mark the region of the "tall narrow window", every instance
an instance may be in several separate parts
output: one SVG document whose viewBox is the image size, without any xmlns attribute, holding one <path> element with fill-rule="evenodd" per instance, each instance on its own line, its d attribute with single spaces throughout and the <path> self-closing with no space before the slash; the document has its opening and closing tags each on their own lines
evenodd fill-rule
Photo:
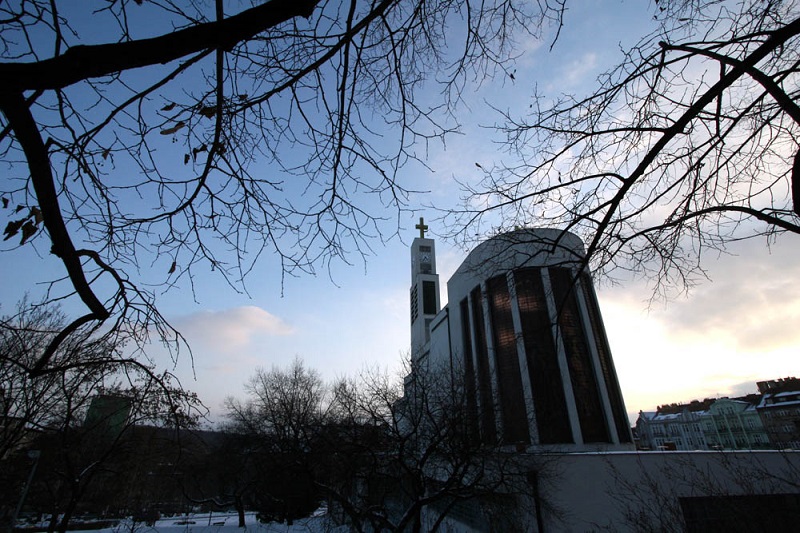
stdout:
<svg viewBox="0 0 800 533">
<path fill-rule="evenodd" d="M 464 380 L 464 388 L 466 408 L 466 426 L 468 437 L 470 442 L 475 442 L 479 439 L 479 435 L 477 403 L 475 380 L 476 379 L 474 366 L 469 312 L 468 299 L 464 298 L 460 303 L 460 313 L 463 350 Z"/>
<path fill-rule="evenodd" d="M 429 315 L 437 313 L 436 304 L 436 284 L 432 281 L 422 281 L 423 288 L 423 313 Z"/>
<path fill-rule="evenodd" d="M 472 322 L 475 334 L 475 351 L 477 356 L 478 374 L 478 388 L 480 404 L 481 434 L 483 442 L 487 444 L 495 444 L 497 440 L 494 406 L 491 383 L 491 374 L 488 359 L 488 354 L 483 307 L 483 300 L 480 286 L 476 286 L 471 293 L 472 317 Z"/>
<path fill-rule="evenodd" d="M 608 393 L 619 440 L 622 443 L 628 443 L 632 441 L 629 423 L 624 407 L 621 391 L 611 357 L 609 345 L 603 324 L 597 299 L 591 284 L 591 277 L 584 272 L 581 277 L 581 284 L 591 324 L 591 328 L 597 349 L 602 373 Z"/>
<path fill-rule="evenodd" d="M 412 325 L 415 322 L 418 316 L 418 295 L 417 286 L 416 284 L 411 288 L 410 295 L 410 301 L 411 321 Z"/>
<path fill-rule="evenodd" d="M 532 390 L 540 444 L 561 444 L 574 442 L 569 419 L 555 345 L 552 334 L 552 327 L 539 268 L 528 268 L 515 271 L 515 284 L 528 369 Z"/>
<path fill-rule="evenodd" d="M 507 444 L 514 443 L 530 443 L 525 400 L 523 392 L 515 334 L 511 309 L 511 302 L 506 275 L 501 275 L 488 280 L 487 288 L 494 348 L 495 366 L 497 375 L 498 391 L 502 420 L 503 442 Z"/>
<path fill-rule="evenodd" d="M 576 298 L 576 288 L 570 269 L 566 268 L 550 268 L 549 272 L 558 314 L 558 324 L 564 346 L 584 443 L 601 442 L 610 442 L 591 355 L 586 339 Z"/>
</svg>

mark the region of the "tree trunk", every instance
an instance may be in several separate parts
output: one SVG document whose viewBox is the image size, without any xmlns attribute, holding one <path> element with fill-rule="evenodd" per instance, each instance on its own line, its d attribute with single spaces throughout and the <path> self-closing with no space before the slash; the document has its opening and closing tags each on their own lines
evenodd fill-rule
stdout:
<svg viewBox="0 0 800 533">
<path fill-rule="evenodd" d="M 412 532 L 415 533 L 421 533 L 421 514 L 422 508 L 419 508 L 415 514 L 413 523 Z"/>
<path fill-rule="evenodd" d="M 245 528 L 245 515 L 243 502 L 241 497 L 236 497 L 234 504 L 238 514 L 238 527 Z"/>
<path fill-rule="evenodd" d="M 77 502 L 77 498 L 71 498 L 58 525 L 58 533 L 66 533 L 68 529 L 69 523 L 74 512 Z"/>
<path fill-rule="evenodd" d="M 48 525 L 48 533 L 54 533 L 56 528 L 58 517 L 58 513 L 57 509 L 51 513 L 51 516 Z"/>
<path fill-rule="evenodd" d="M 81 487 L 80 482 L 72 483 L 72 489 L 70 492 L 70 497 L 68 502 L 64 509 L 63 515 L 59 523 L 58 528 L 58 533 L 66 533 L 68 529 L 69 523 L 82 496 L 84 489 Z"/>
</svg>

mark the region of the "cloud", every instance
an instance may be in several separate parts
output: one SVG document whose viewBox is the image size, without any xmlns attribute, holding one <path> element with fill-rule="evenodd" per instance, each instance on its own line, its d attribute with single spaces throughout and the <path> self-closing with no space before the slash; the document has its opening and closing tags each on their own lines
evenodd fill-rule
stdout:
<svg viewBox="0 0 800 533">
<path fill-rule="evenodd" d="M 758 390 L 756 382 L 757 380 L 751 380 L 743 382 L 729 385 L 728 393 L 730 397 L 739 397 L 751 394 L 757 393 Z"/>
<path fill-rule="evenodd" d="M 567 63 L 555 70 L 554 77 L 546 86 L 547 93 L 558 92 L 563 92 L 580 87 L 588 82 L 593 84 L 598 73 L 598 55 L 594 52 L 587 52 L 579 57 Z"/>
<path fill-rule="evenodd" d="M 660 404 L 721 396 L 734 396 L 755 392 L 757 381 L 792 375 L 796 372 L 796 347 L 800 341 L 800 328 L 795 327 L 800 315 L 800 287 L 793 282 L 800 276 L 800 250 L 792 243 L 793 236 L 787 236 L 768 249 L 763 240 L 753 239 L 731 245 L 729 255 L 707 256 L 703 263 L 710 279 L 695 286 L 686 297 L 647 307 L 647 301 L 651 294 L 644 282 L 626 282 L 610 287 L 601 284 L 598 293 L 627 407 L 632 411 L 653 409 Z"/>
<path fill-rule="evenodd" d="M 284 351 L 277 346 L 297 333 L 296 329 L 282 319 L 257 306 L 241 306 L 216 311 L 206 310 L 182 316 L 172 320 L 172 324 L 185 336 L 192 349 L 192 358 L 181 357 L 174 371 L 187 389 L 197 392 L 200 398 L 211 411 L 211 420 L 218 420 L 224 411 L 222 405 L 225 398 L 229 396 L 242 397 L 244 384 L 258 366 L 265 366 L 277 350 Z"/>
<path fill-rule="evenodd" d="M 735 255 L 724 255 L 706 263 L 711 281 L 703 283 L 691 291 L 689 298 L 674 302 L 657 314 L 659 320 L 674 334 L 688 339 L 709 336 L 724 337 L 731 346 L 739 351 L 759 353 L 777 348 L 800 344 L 800 328 L 795 327 L 800 317 L 800 285 L 795 281 L 800 275 L 800 253 L 787 242 L 781 247 L 775 247 L 769 252 L 762 241 L 753 240 L 737 245 Z"/>
<path fill-rule="evenodd" d="M 625 281 L 611 287 L 601 287 L 605 302 L 646 314 L 648 320 L 657 322 L 672 340 L 697 343 L 714 339 L 733 351 L 759 353 L 800 344 L 800 328 L 795 327 L 800 319 L 800 285 L 794 281 L 800 277 L 800 248 L 793 246 L 793 236 L 787 236 L 768 248 L 763 239 L 750 239 L 730 245 L 728 254 L 715 256 L 710 253 L 703 257 L 702 265 L 709 279 L 700 281 L 684 296 L 653 304 L 647 310 L 647 300 L 652 294 L 646 286 L 648 281 Z"/>
<path fill-rule="evenodd" d="M 294 329 L 280 318 L 256 306 L 242 306 L 219 311 L 201 311 L 175 320 L 175 325 L 184 335 L 192 346 L 204 352 L 226 357 L 235 356 L 251 349 L 253 345 L 267 337 L 286 336 L 294 333 Z"/>
</svg>

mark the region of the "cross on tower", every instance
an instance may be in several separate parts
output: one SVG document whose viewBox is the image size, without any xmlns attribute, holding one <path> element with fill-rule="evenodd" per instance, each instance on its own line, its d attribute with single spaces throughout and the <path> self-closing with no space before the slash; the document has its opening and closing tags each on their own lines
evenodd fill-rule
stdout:
<svg viewBox="0 0 800 533">
<path fill-rule="evenodd" d="M 420 238 L 425 238 L 425 233 L 428 229 L 428 226 L 424 224 L 424 220 L 421 216 L 420 219 L 419 223 L 414 227 L 419 230 L 420 230 Z"/>
</svg>

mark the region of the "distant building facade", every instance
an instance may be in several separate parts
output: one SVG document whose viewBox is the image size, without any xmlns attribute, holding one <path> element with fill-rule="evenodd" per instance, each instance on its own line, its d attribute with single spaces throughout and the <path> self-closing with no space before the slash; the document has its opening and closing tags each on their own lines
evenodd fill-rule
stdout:
<svg viewBox="0 0 800 533">
<path fill-rule="evenodd" d="M 758 388 L 762 397 L 757 409 L 771 443 L 777 448 L 800 450 L 800 379 L 792 377 L 777 380 L 758 382 Z"/>
<path fill-rule="evenodd" d="M 132 408 L 132 401 L 129 397 L 111 394 L 102 394 L 94 397 L 91 402 L 84 421 L 84 427 L 114 437 L 118 436 L 122 432 L 126 425 Z"/>
<path fill-rule="evenodd" d="M 750 450 L 771 448 L 770 440 L 754 403 L 740 399 L 720 398 L 713 402 L 707 411 L 702 414 L 704 434 L 710 449 L 741 450 Z"/>
<path fill-rule="evenodd" d="M 757 383 L 760 393 L 736 398 L 707 399 L 700 402 L 695 400 L 688 404 L 673 404 L 660 407 L 655 411 L 640 413 L 636 423 L 636 431 L 639 438 L 638 447 L 643 450 L 748 450 L 771 449 L 800 449 L 800 380 L 793 377 Z"/>
<path fill-rule="evenodd" d="M 702 426 L 702 415 L 704 411 L 690 408 L 690 406 L 683 406 L 681 410 L 677 411 L 673 409 L 664 411 L 640 412 L 636 425 L 636 429 L 639 439 L 639 449 L 668 451 L 673 450 L 705 450 L 709 449 Z"/>
</svg>

